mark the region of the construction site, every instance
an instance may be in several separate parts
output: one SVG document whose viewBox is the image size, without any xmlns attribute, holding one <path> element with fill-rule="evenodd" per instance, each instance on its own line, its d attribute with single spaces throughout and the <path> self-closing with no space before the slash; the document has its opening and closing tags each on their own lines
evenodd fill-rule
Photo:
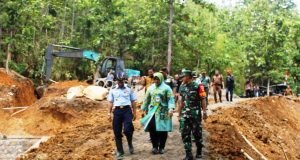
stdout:
<svg viewBox="0 0 300 160">
<path fill-rule="evenodd" d="M 14 72 L 6 73 L 4 69 L 0 69 L 0 131 L 1 135 L 0 140 L 0 159 L 20 159 L 24 160 L 41 159 L 113 159 L 115 150 L 114 138 L 111 123 L 107 119 L 107 107 L 108 103 L 105 99 L 100 101 L 81 96 L 71 99 L 66 98 L 67 91 L 70 87 L 79 86 L 85 87 L 89 85 L 85 82 L 73 81 L 67 81 L 50 84 L 46 89 L 41 99 L 37 99 L 34 86 L 31 80 L 21 76 Z M 203 123 L 204 133 L 204 159 L 300 159 L 300 99 L 296 97 L 273 96 L 260 98 L 244 99 L 238 98 L 232 103 L 227 103 L 211 104 L 208 106 L 209 112 L 209 118 Z M 148 140 L 148 134 L 143 131 L 140 126 L 139 121 L 141 115 L 140 111 L 135 122 L 134 145 L 136 149 L 135 154 L 127 156 L 123 159 L 178 159 L 178 157 L 184 155 L 184 151 L 176 118 L 173 118 L 175 130 L 169 134 L 166 151 L 164 155 L 152 156 L 150 152 L 151 144 Z M 139 104 L 143 101 L 143 92 L 137 92 L 139 99 Z"/>
</svg>

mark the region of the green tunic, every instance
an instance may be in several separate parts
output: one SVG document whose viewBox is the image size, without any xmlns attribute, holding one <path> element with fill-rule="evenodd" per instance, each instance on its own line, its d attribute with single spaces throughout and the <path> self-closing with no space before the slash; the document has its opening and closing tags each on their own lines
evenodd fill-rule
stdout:
<svg viewBox="0 0 300 160">
<path fill-rule="evenodd" d="M 155 115 L 156 129 L 158 131 L 166 131 L 170 132 L 173 130 L 172 119 L 173 118 L 168 115 L 168 113 L 170 109 L 174 110 L 175 106 L 174 96 L 171 88 L 163 82 L 163 75 L 160 73 L 156 73 L 155 72 L 154 77 L 159 77 L 159 78 L 162 83 L 158 86 L 155 85 L 157 84 L 153 84 L 147 89 L 146 96 L 144 102 L 141 107 L 142 110 L 146 110 L 149 112 L 148 113 L 145 117 L 141 119 L 141 123 L 144 127 L 144 131 L 148 131 L 148 125 L 152 117 Z"/>
</svg>

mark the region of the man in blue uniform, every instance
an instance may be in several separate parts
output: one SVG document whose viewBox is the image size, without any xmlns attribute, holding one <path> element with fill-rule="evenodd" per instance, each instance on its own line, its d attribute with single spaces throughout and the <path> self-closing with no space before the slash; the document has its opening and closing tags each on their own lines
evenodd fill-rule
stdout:
<svg viewBox="0 0 300 160">
<path fill-rule="evenodd" d="M 133 154 L 134 150 L 132 143 L 132 139 L 134 128 L 132 121 L 135 120 L 136 115 L 135 102 L 137 98 L 133 91 L 129 88 L 124 85 L 124 78 L 121 78 L 117 77 L 118 84 L 117 87 L 110 90 L 109 94 L 107 99 L 110 103 L 108 111 L 108 119 L 111 120 L 113 115 L 113 129 L 115 137 L 116 147 L 117 148 L 116 157 L 117 159 L 121 159 L 123 157 L 124 153 L 122 142 L 122 128 L 124 125 L 124 133 L 127 139 L 130 153 Z"/>
</svg>

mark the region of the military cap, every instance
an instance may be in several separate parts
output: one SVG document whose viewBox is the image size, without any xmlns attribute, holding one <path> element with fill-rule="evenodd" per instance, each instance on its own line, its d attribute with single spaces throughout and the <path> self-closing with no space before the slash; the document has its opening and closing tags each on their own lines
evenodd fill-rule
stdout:
<svg viewBox="0 0 300 160">
<path fill-rule="evenodd" d="M 183 70 L 182 71 L 182 75 L 185 76 L 192 76 L 192 71 L 190 70 L 185 69 Z"/>
</svg>

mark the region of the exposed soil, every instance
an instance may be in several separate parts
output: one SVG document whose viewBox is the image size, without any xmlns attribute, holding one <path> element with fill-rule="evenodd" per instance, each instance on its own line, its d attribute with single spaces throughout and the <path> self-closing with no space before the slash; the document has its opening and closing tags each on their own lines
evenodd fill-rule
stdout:
<svg viewBox="0 0 300 160">
<path fill-rule="evenodd" d="M 288 159 L 300 159 L 300 135 L 298 134 L 300 131 L 300 103 L 295 100 L 290 100 L 283 97 L 270 97 L 266 98 L 255 99 L 237 104 L 234 108 L 222 109 L 215 110 L 216 114 L 210 116 L 204 128 L 209 132 L 208 143 L 208 149 L 210 157 L 222 157 L 232 159 L 236 159 L 245 158 L 241 152 L 242 149 L 247 152 L 253 159 L 259 159 L 259 155 L 242 139 L 240 132 L 266 157 L 270 159 L 285 159 L 285 153 Z"/>
<path fill-rule="evenodd" d="M 84 97 L 67 100 L 65 95 L 70 87 L 81 85 L 88 86 L 86 82 L 72 81 L 61 82 L 50 85 L 42 98 L 36 101 L 32 82 L 29 80 L 13 73 L 7 74 L 0 69 L 0 107 L 5 107 L 30 105 L 26 110 L 12 116 L 11 115 L 19 110 L 6 110 L 0 109 L 0 133 L 7 135 L 40 136 L 52 136 L 49 140 L 41 144 L 40 147 L 23 156 L 22 159 L 113 159 L 114 146 L 114 142 L 111 122 L 107 121 L 107 101 L 94 101 Z M 248 144 L 242 136 L 243 135 L 255 146 L 260 153 L 269 159 L 300 159 L 300 134 L 300 99 L 292 97 L 266 97 L 268 98 L 248 99 L 234 99 L 234 103 L 210 103 L 209 107 L 209 113 L 213 111 L 204 125 L 204 159 L 247 159 L 241 149 L 254 159 L 260 159 L 261 156 Z M 136 148 L 136 154 L 132 155 L 126 154 L 125 159 L 166 159 L 171 160 L 181 159 L 184 155 L 184 151 L 178 127 L 177 117 L 173 117 L 175 131 L 169 134 L 169 138 L 167 142 L 166 151 L 164 155 L 153 156 L 150 154 L 151 144 L 148 140 L 150 135 L 141 130 L 139 125 L 140 113 L 135 123 L 136 130 L 134 138 L 134 144 Z M 139 100 L 143 98 L 142 93 L 138 93 Z M 126 142 L 123 143 L 126 149 Z"/>
<path fill-rule="evenodd" d="M 16 72 L 11 72 L 7 74 L 3 68 L 0 68 L 0 108 L 16 106 L 28 106 L 32 104 L 36 101 L 36 98 L 34 94 L 34 86 L 33 82 L 29 79 L 21 76 L 15 73 Z"/>
<path fill-rule="evenodd" d="M 33 150 L 28 154 L 21 159 L 26 159 L 30 160 L 35 159 L 100 159 L 112 159 L 112 153 L 114 149 L 113 146 L 114 146 L 111 125 L 105 121 L 101 121 L 99 117 L 99 121 L 96 122 L 96 124 L 86 124 L 65 129 L 60 131 L 52 138 L 51 138 L 46 142 L 41 144 L 39 148 L 35 150 Z"/>
</svg>

